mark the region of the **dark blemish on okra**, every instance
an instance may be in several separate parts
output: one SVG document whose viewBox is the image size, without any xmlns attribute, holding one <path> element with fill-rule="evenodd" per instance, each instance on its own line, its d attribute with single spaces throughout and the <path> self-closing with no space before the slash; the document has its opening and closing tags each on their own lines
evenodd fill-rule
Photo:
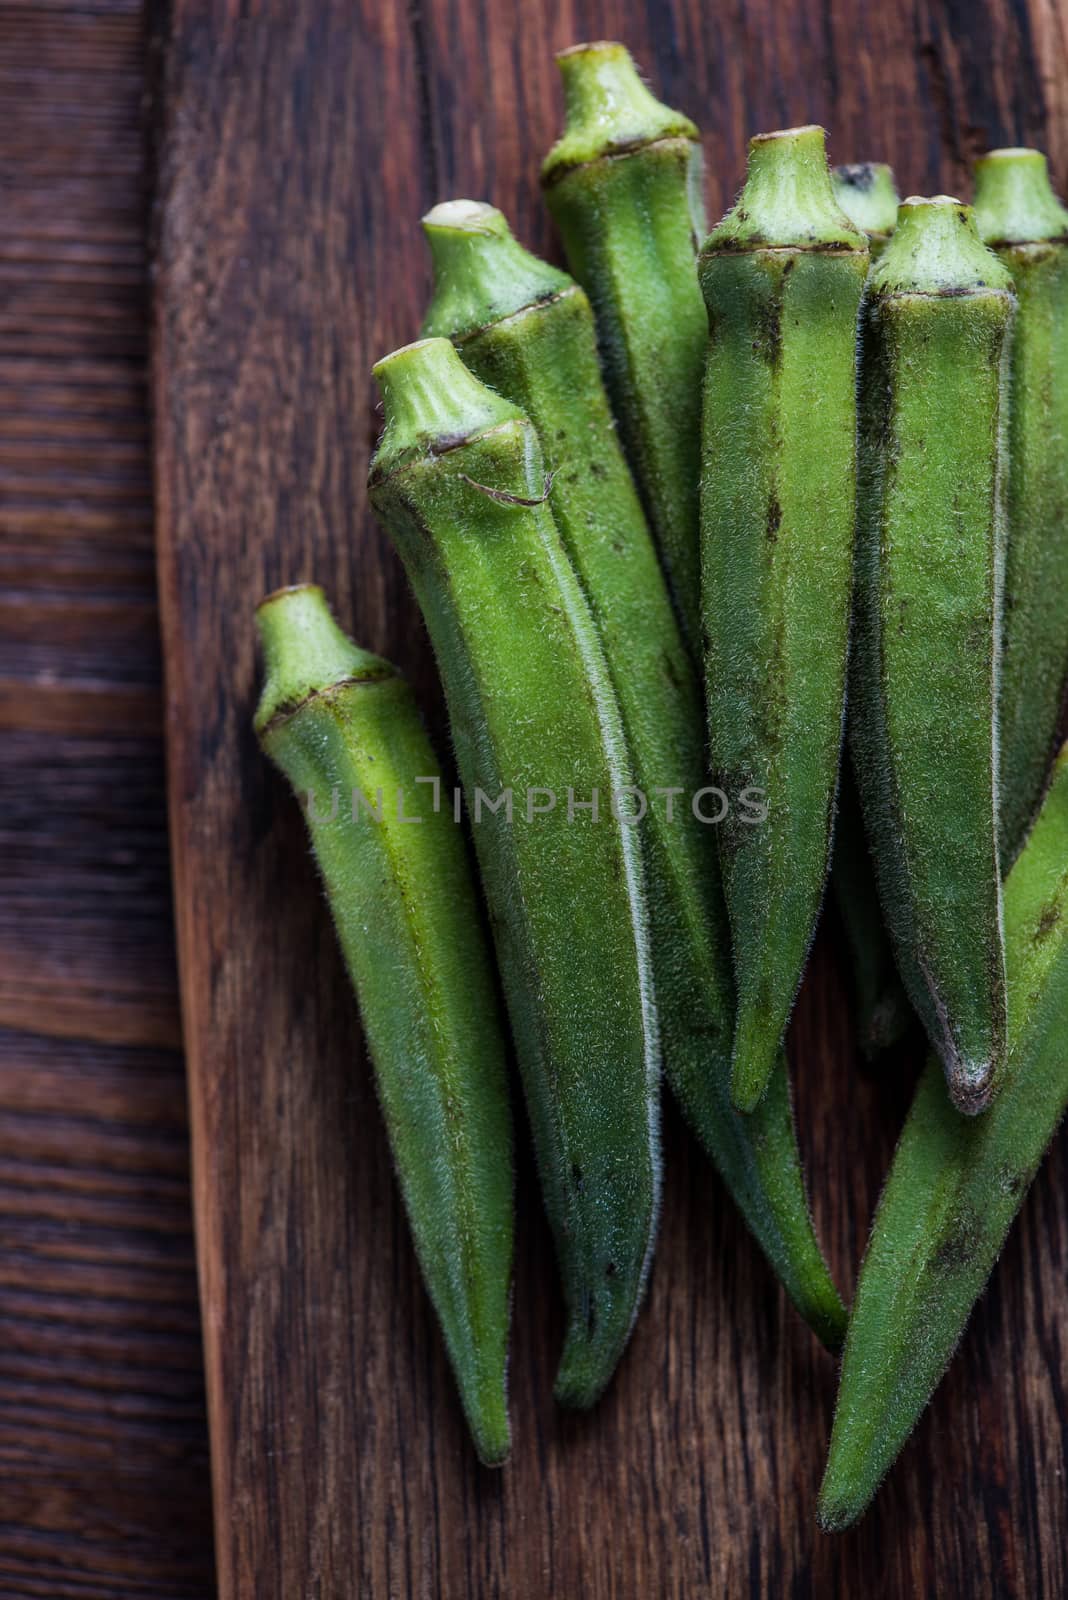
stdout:
<svg viewBox="0 0 1068 1600">
<path fill-rule="evenodd" d="M 543 504 L 549 499 L 555 474 L 551 472 L 545 474 L 543 494 L 539 497 L 525 497 L 491 487 L 480 483 L 465 473 L 460 473 L 459 477 L 470 486 L 497 503 L 519 507 L 530 508 Z"/>
<path fill-rule="evenodd" d="M 981 1231 L 977 1218 L 968 1211 L 953 1226 L 942 1242 L 934 1256 L 933 1264 L 936 1269 L 947 1274 L 957 1273 L 966 1269 L 974 1262 L 981 1244 Z"/>
<path fill-rule="evenodd" d="M 782 509 L 778 497 L 773 495 L 768 503 L 766 517 L 766 536 L 771 543 L 776 543 L 782 520 Z"/>
<path fill-rule="evenodd" d="M 773 369 L 778 366 L 781 354 L 781 301 L 776 297 L 769 300 L 761 312 L 757 329 L 757 337 L 753 344 L 753 348 L 767 363 Z"/>
<path fill-rule="evenodd" d="M 872 188 L 876 174 L 875 166 L 871 163 L 855 163 L 841 165 L 837 170 L 847 181 L 854 188 L 862 192 L 868 192 Z"/>
<path fill-rule="evenodd" d="M 1060 904 L 1055 902 L 1048 906 L 1043 913 L 1036 930 L 1036 940 L 1046 939 L 1059 925 L 1062 912 Z"/>
</svg>

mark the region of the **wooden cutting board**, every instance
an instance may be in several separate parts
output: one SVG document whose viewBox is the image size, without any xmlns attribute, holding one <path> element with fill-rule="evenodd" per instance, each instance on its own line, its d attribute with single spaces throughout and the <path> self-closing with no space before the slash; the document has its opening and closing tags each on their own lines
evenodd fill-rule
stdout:
<svg viewBox="0 0 1068 1600">
<path fill-rule="evenodd" d="M 550 1400 L 562 1319 L 528 1163 L 521 1175 L 512 1389 L 515 1459 L 497 1475 L 480 1469 L 469 1446 L 401 1212 L 355 1013 L 293 801 L 259 754 L 249 727 L 258 682 L 252 606 L 276 584 L 318 580 L 357 639 L 411 672 L 440 735 L 440 711 L 426 639 L 396 560 L 368 516 L 364 480 L 377 426 L 371 360 L 416 335 L 429 281 L 417 218 L 433 201 L 458 194 L 496 201 L 535 250 L 553 248 L 535 177 L 561 117 L 552 52 L 584 37 L 625 39 L 662 97 L 692 114 L 707 132 L 710 212 L 718 215 L 742 179 L 746 135 L 762 128 L 823 121 L 836 159 L 889 158 L 905 192 L 967 189 L 969 160 L 986 145 L 1033 142 L 1049 148 L 1062 189 L 1068 179 L 1065 27 L 1047 0 L 931 5 L 919 0 L 647 5 L 530 1 L 517 9 L 465 0 L 175 0 L 159 24 L 158 169 L 154 318 L 158 551 L 165 654 L 170 802 L 222 1597 L 551 1596 L 1062 1594 L 1068 1591 L 1064 1326 L 1068 1175 L 1063 1141 L 1042 1174 L 952 1373 L 870 1517 L 848 1537 L 820 1536 L 813 1519 L 836 1371 L 790 1310 L 707 1166 L 669 1114 L 664 1225 L 650 1295 L 617 1382 L 592 1416 L 563 1417 Z M 866 1077 L 856 1066 L 831 933 L 824 933 L 793 1033 L 794 1071 L 817 1220 L 848 1288 L 916 1066 L 905 1060 Z"/>
</svg>

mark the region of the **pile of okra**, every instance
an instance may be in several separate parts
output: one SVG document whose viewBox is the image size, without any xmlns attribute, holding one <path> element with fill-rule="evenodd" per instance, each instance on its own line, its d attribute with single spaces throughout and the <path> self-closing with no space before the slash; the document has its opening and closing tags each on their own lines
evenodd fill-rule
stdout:
<svg viewBox="0 0 1068 1600">
<path fill-rule="evenodd" d="M 354 985 L 411 1229 L 479 1456 L 500 1464 L 510 1448 L 506 1382 L 513 1244 L 511 1061 L 517 1066 L 567 1315 L 555 1393 L 563 1405 L 590 1407 L 609 1383 L 637 1316 L 654 1250 L 661 1183 L 659 1101 L 672 1092 L 801 1316 L 830 1351 L 845 1350 L 819 1515 L 825 1529 L 844 1529 L 864 1511 L 937 1386 L 1068 1099 L 1068 752 L 1055 755 L 1068 660 L 1068 220 L 1037 150 L 998 149 L 977 162 L 973 205 L 945 196 L 899 200 L 887 166 L 828 167 L 823 130 L 813 125 L 755 136 L 737 203 L 706 233 L 698 129 L 651 94 L 622 45 L 594 43 L 561 56 L 566 127 L 542 165 L 543 190 L 573 276 L 527 252 L 492 205 L 453 199 L 423 218 L 435 279 L 420 337 L 375 366 L 386 423 L 370 472 L 371 503 L 405 566 L 441 671 L 458 784 L 444 778 L 402 675 L 345 637 L 317 586 L 281 589 L 258 609 L 267 676 L 255 724 L 264 748 L 303 799 L 316 858 Z M 858 1052 L 873 1057 L 925 1032 L 929 1058 L 897 1146 L 848 1314 L 815 1237 L 796 1138 L 784 1037 L 828 890 L 852 965 Z"/>
</svg>

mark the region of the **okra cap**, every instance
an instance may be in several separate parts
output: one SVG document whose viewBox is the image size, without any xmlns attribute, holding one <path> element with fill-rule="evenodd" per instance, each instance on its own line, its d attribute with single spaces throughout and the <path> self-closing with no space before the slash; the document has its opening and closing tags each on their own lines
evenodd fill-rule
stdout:
<svg viewBox="0 0 1068 1600">
<path fill-rule="evenodd" d="M 853 224 L 870 236 L 888 237 L 895 228 L 899 201 L 892 168 L 884 163 L 854 163 L 835 166 L 832 170 L 832 178 L 838 204 Z"/>
<path fill-rule="evenodd" d="M 257 734 L 263 734 L 273 720 L 292 712 L 312 696 L 343 682 L 367 682 L 396 676 L 396 669 L 383 659 L 353 644 L 334 620 L 321 587 L 307 584 L 283 588 L 267 596 L 256 609 L 256 619 L 265 659 L 265 680 L 254 723 Z"/>
<path fill-rule="evenodd" d="M 1050 183 L 1046 156 L 1036 149 L 1005 148 L 991 151 L 976 162 L 974 211 L 980 237 L 989 245 L 1043 242 L 1068 239 L 1068 211 L 1055 194 Z"/>
<path fill-rule="evenodd" d="M 868 292 L 881 297 L 914 295 L 946 298 L 986 292 L 1012 291 L 1012 275 L 981 240 L 972 208 L 952 197 L 941 195 L 929 198 L 912 195 L 900 204 L 896 230 L 870 274 Z"/>
<path fill-rule="evenodd" d="M 372 370 L 382 395 L 385 428 L 371 466 L 371 482 L 378 482 L 415 456 L 441 452 L 462 445 L 478 434 L 508 422 L 525 420 L 523 412 L 472 376 L 448 339 L 433 336 L 399 348 L 379 361 Z"/>
<path fill-rule="evenodd" d="M 744 252 L 778 248 L 867 250 L 867 240 L 838 204 L 826 156 L 824 129 L 811 125 L 758 135 L 750 140 L 746 181 L 736 203 L 706 239 L 702 254 Z"/>
<path fill-rule="evenodd" d="M 461 199 L 438 204 L 421 219 L 431 252 L 434 272 L 433 294 L 423 322 L 423 337 L 440 335 L 458 340 L 541 302 L 577 287 L 571 277 L 527 251 L 514 237 L 503 214 L 492 205 Z"/>
<path fill-rule="evenodd" d="M 576 45 L 555 57 L 562 77 L 565 100 L 565 131 L 544 160 L 541 175 L 543 184 L 551 185 L 570 170 L 608 156 L 622 155 L 658 141 L 676 138 L 699 142 L 699 131 L 689 118 L 658 101 L 642 81 L 631 55 L 622 44 L 603 41 Z"/>
</svg>

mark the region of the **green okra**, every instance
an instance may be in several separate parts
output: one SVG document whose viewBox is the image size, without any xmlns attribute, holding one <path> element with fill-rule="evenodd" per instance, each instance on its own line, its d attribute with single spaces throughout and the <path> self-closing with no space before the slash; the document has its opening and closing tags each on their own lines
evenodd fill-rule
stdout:
<svg viewBox="0 0 1068 1600">
<path fill-rule="evenodd" d="M 913 1429 L 944 1372 L 1068 1102 L 1068 1058 L 1063 1041 L 1068 1024 L 1068 750 L 1066 746 L 1032 832 L 1005 884 L 1005 926 L 1009 984 L 1009 1048 L 1001 1090 L 982 1118 L 964 1119 L 951 1105 L 937 1060 L 927 1066 L 904 1128 L 873 1225 L 850 1320 L 828 1462 L 820 1498 L 819 1519 L 829 1531 L 847 1528 L 865 1509 Z"/>
<path fill-rule="evenodd" d="M 845 760 L 842 769 L 830 882 L 835 904 L 845 936 L 851 968 L 856 1041 L 864 1057 L 871 1062 L 901 1041 L 915 1018 L 898 973 L 891 944 L 881 916 L 876 885 L 850 762 Z"/>
<path fill-rule="evenodd" d="M 1012 274 L 1018 301 L 1012 348 L 1006 512 L 1007 542 L 999 713 L 1000 775 L 1000 844 L 1004 869 L 1010 864 L 1045 789 L 1068 679 L 1068 212 L 1051 190 L 1045 157 L 1038 150 L 1008 149 L 992 151 L 976 164 L 975 213 L 979 233 Z"/>
<path fill-rule="evenodd" d="M 435 1306 L 478 1453 L 487 1465 L 503 1461 L 509 1449 L 506 1379 L 513 1245 L 513 1177 L 505 1047 L 489 958 L 461 833 L 447 809 L 432 810 L 428 793 L 441 776 L 408 686 L 391 665 L 352 644 L 336 625 L 319 588 L 305 586 L 278 591 L 256 612 L 266 659 L 266 678 L 255 722 L 261 745 L 306 801 L 307 823 L 341 945 L 357 994 L 399 1181 L 425 1283 Z"/>
<path fill-rule="evenodd" d="M 869 1061 L 901 1041 L 914 1016 L 896 967 L 892 945 L 881 916 L 872 863 L 864 833 L 860 803 L 849 761 L 843 763 L 830 884 L 845 936 L 851 970 L 858 1046 Z M 866 235 L 872 262 L 878 258 L 894 230 L 899 200 L 891 167 L 881 163 L 855 163 L 831 168 L 836 197 L 842 210 Z"/>
<path fill-rule="evenodd" d="M 698 131 L 690 119 L 658 102 L 641 81 L 629 53 L 618 43 L 581 44 L 558 56 L 565 97 L 565 131 L 544 162 L 541 175 L 547 203 L 559 229 L 571 269 L 593 304 L 608 391 L 684 630 L 695 658 L 700 638 L 698 492 L 701 391 L 706 318 L 695 270 L 696 245 L 703 230 L 702 157 Z"/>
<path fill-rule="evenodd" d="M 857 597 L 850 737 L 883 909 L 909 996 L 945 1066 L 951 1096 L 961 1111 L 979 1112 L 991 1097 L 1004 1056 L 1006 1023 L 1001 888 L 997 842 L 997 684 L 1004 532 L 1001 485 L 1007 361 L 1013 302 L 1010 275 L 979 239 L 970 209 L 942 196 L 904 201 L 895 233 L 869 277 L 860 319 Z"/>
<path fill-rule="evenodd" d="M 868 238 L 870 254 L 873 261 L 880 255 L 895 227 L 899 200 L 891 167 L 883 163 L 855 163 L 835 166 L 831 171 L 839 207 Z"/>
<path fill-rule="evenodd" d="M 702 610 L 706 648 L 706 685 L 713 778 L 730 795 L 753 788 L 763 792 L 768 816 L 758 825 L 724 823 L 719 832 L 738 993 L 732 1086 L 735 1105 L 750 1112 L 767 1086 L 794 1002 L 821 904 L 828 866 L 841 745 L 852 582 L 855 487 L 854 323 L 869 259 L 866 242 L 835 202 L 821 129 L 807 126 L 752 139 L 746 184 L 735 206 L 704 243 L 699 274 L 708 313 L 701 494 Z"/>
<path fill-rule="evenodd" d="M 512 236 L 500 211 L 473 201 L 437 205 L 423 221 L 434 257 L 435 291 L 422 331 L 452 338 L 470 372 L 522 409 L 538 431 L 552 481 L 551 505 L 559 532 L 591 608 L 617 697 L 636 783 L 648 801 L 639 829 L 643 846 L 654 977 L 665 1074 L 692 1124 L 802 1315 L 829 1346 L 840 1343 L 846 1318 L 811 1227 L 790 1107 L 785 1062 L 779 1062 L 771 1101 L 750 1124 L 730 1107 L 729 1080 L 734 1001 L 729 945 L 718 875 L 714 829 L 696 820 L 691 800 L 706 784 L 702 705 L 696 674 L 683 644 L 639 500 L 616 435 L 598 365 L 594 321 L 587 296 L 574 280 L 526 252 Z"/>
<path fill-rule="evenodd" d="M 387 426 L 372 467 L 371 498 L 406 567 L 430 633 L 441 673 L 509 1010 L 549 1219 L 554 1232 L 569 1320 L 555 1392 L 565 1404 L 590 1405 L 611 1377 L 637 1312 L 653 1248 L 659 1191 L 658 1106 L 659 1053 L 638 839 L 629 822 L 633 787 L 615 698 L 588 606 L 560 541 L 548 500 L 549 488 L 536 432 L 523 413 L 468 374 L 448 340 L 429 339 L 395 352 L 376 366 Z"/>
</svg>

